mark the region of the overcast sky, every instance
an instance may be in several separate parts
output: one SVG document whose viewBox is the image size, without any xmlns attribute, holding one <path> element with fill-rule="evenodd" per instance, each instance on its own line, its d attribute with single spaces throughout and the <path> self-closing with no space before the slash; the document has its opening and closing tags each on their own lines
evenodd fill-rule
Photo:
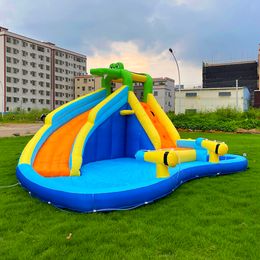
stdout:
<svg viewBox="0 0 260 260">
<path fill-rule="evenodd" d="M 169 46 L 175 51 L 181 69 L 182 82 L 188 85 L 193 84 L 201 84 L 201 73 L 202 61 L 215 62 L 231 61 L 245 59 L 257 59 L 257 51 L 260 40 L 260 0 L 254 0 L 126 0 L 62 0 L 0 0 L 0 25 L 7 27 L 10 31 L 40 40 L 53 42 L 62 47 L 83 53 L 88 56 L 88 70 L 92 67 L 107 67 L 111 62 L 122 61 L 127 69 L 139 72 L 147 72 L 154 76 L 167 76 L 177 79 L 175 66 L 168 51 Z"/>
</svg>

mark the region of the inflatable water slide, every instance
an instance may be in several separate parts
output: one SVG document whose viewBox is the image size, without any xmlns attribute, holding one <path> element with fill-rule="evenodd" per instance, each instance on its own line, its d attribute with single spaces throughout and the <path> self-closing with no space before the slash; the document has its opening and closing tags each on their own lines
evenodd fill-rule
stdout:
<svg viewBox="0 0 260 260">
<path fill-rule="evenodd" d="M 153 95 L 153 82 L 151 76 L 132 72 L 125 70 L 122 63 L 116 63 L 107 68 L 92 69 L 91 74 L 102 77 L 102 86 L 99 90 L 76 99 L 56 109 L 47 115 L 44 126 L 38 131 L 25 147 L 20 157 L 16 173 L 21 186 L 28 190 L 31 195 L 57 207 L 83 212 L 109 211 L 129 209 L 150 203 L 169 194 L 186 181 L 207 176 L 228 174 L 246 170 L 247 166 L 247 159 L 237 155 L 227 154 L 228 146 L 222 142 L 208 140 L 204 138 L 192 139 L 182 139 L 173 124 L 162 109 Z M 133 86 L 134 82 L 141 82 L 143 86 L 143 100 L 139 101 L 134 92 Z M 121 87 L 111 94 L 111 85 L 114 81 L 122 83 Z"/>
</svg>

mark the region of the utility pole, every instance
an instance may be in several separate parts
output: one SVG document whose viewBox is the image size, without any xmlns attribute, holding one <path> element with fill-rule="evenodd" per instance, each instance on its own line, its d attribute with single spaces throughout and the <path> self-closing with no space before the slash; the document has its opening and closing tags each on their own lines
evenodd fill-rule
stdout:
<svg viewBox="0 0 260 260">
<path fill-rule="evenodd" d="M 179 102 L 178 107 L 178 113 L 180 113 L 181 109 L 181 85 L 180 72 L 178 62 L 176 58 L 172 49 L 170 48 L 169 47 L 169 51 L 172 55 L 176 64 L 178 73 L 179 88 L 178 89 L 179 97 L 178 104 Z M 176 102 L 175 88 L 174 89 L 174 107 Z M 176 111 L 175 112 L 176 114 Z"/>
<path fill-rule="evenodd" d="M 238 112 L 238 79 L 236 79 L 236 109 Z"/>
</svg>

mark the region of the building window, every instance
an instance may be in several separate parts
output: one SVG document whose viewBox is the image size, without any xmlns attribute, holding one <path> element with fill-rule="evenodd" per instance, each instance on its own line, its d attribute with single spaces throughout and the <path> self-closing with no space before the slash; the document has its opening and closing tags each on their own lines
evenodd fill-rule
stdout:
<svg viewBox="0 0 260 260">
<path fill-rule="evenodd" d="M 19 40 L 13 38 L 13 44 L 15 44 L 15 45 L 19 44 Z"/>
<path fill-rule="evenodd" d="M 17 78 L 13 78 L 13 82 L 15 83 L 18 83 L 19 81 L 19 79 Z"/>
<path fill-rule="evenodd" d="M 7 37 L 7 42 L 10 43 L 11 43 L 11 38 L 9 37 Z"/>
<path fill-rule="evenodd" d="M 34 78 L 36 76 L 36 72 L 32 71 L 30 73 Z"/>
<path fill-rule="evenodd" d="M 28 102 L 28 98 L 22 98 L 22 103 L 27 103 Z"/>
<path fill-rule="evenodd" d="M 7 63 L 11 63 L 11 57 L 8 57 L 7 55 L 6 59 Z"/>
<path fill-rule="evenodd" d="M 31 103 L 35 104 L 36 101 L 33 97 L 30 101 L 31 101 Z"/>
<path fill-rule="evenodd" d="M 6 51 L 7 53 L 11 53 L 11 48 L 10 47 L 6 47 Z"/>
<path fill-rule="evenodd" d="M 11 67 L 7 67 L 7 72 L 11 73 Z"/>
<path fill-rule="evenodd" d="M 35 53 L 30 53 L 30 56 L 35 59 L 36 55 Z"/>
<path fill-rule="evenodd" d="M 13 68 L 13 73 L 17 74 L 19 71 L 19 69 L 15 68 Z"/>
<path fill-rule="evenodd" d="M 44 47 L 38 46 L 37 45 L 37 50 L 43 52 L 44 52 Z"/>
<path fill-rule="evenodd" d="M 19 60 L 15 58 L 13 58 L 13 62 L 14 64 L 18 64 L 19 62 Z"/>
<path fill-rule="evenodd" d="M 35 50 L 35 46 L 36 45 L 32 44 L 30 45 L 33 50 Z"/>
<path fill-rule="evenodd" d="M 11 92 L 11 87 L 7 87 L 7 92 Z"/>
<path fill-rule="evenodd" d="M 197 93 L 195 92 L 188 92 L 184 95 L 186 95 L 186 97 L 196 97 L 197 95 Z"/>
<path fill-rule="evenodd" d="M 50 60 L 50 58 L 48 57 L 46 57 L 46 62 L 49 62 Z"/>
<path fill-rule="evenodd" d="M 25 66 L 29 63 L 27 61 L 23 60 L 22 59 L 23 66 Z"/>
<path fill-rule="evenodd" d="M 7 77 L 6 80 L 7 82 L 11 83 L 11 77 Z"/>
<path fill-rule="evenodd" d="M 48 65 L 46 65 L 46 70 L 50 70 L 50 66 Z"/>
<path fill-rule="evenodd" d="M 24 86 L 25 85 L 28 83 L 28 80 L 24 79 L 22 81 Z"/>
<path fill-rule="evenodd" d="M 24 51 L 22 51 L 22 55 L 24 56 L 28 56 L 28 52 Z"/>
<path fill-rule="evenodd" d="M 31 109 L 29 106 L 27 109 L 28 112 L 32 110 Z"/>
<path fill-rule="evenodd" d="M 13 47 L 13 52 L 14 54 L 18 54 L 19 52 L 19 50 L 14 48 Z"/>
<path fill-rule="evenodd" d="M 28 89 L 23 88 L 22 91 L 23 93 L 27 93 L 28 91 Z"/>
<path fill-rule="evenodd" d="M 158 96 L 158 91 L 154 91 L 154 96 Z"/>
<path fill-rule="evenodd" d="M 32 80 L 30 81 L 33 86 L 37 85 L 36 84 L 36 81 L 34 80 Z M 33 94 L 35 94 L 34 92 Z"/>
<path fill-rule="evenodd" d="M 23 75 L 27 75 L 28 73 L 28 71 L 23 69 L 22 72 Z"/>
<path fill-rule="evenodd" d="M 7 102 L 11 102 L 11 97 L 7 97 Z"/>
<path fill-rule="evenodd" d="M 231 92 L 219 92 L 219 96 L 231 96 Z"/>
<path fill-rule="evenodd" d="M 19 98 L 17 97 L 13 97 L 13 100 L 16 104 L 19 100 Z"/>
<path fill-rule="evenodd" d="M 23 44 L 22 42 L 23 47 L 27 47 L 28 45 L 28 43 L 24 41 L 23 40 Z"/>
</svg>

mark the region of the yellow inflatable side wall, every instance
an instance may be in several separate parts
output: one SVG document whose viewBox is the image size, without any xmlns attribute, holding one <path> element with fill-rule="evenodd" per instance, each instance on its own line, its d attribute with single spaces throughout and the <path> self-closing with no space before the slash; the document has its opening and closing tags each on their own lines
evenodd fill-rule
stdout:
<svg viewBox="0 0 260 260">
<path fill-rule="evenodd" d="M 180 140 L 180 136 L 178 132 L 171 121 L 158 103 L 154 96 L 152 94 L 148 94 L 148 96 L 147 103 L 158 118 L 160 122 L 167 130 L 172 141 L 175 145 L 177 147 L 176 142 L 179 138 Z"/>
<path fill-rule="evenodd" d="M 155 149 L 157 149 L 161 148 L 161 142 L 160 137 L 156 129 L 152 123 L 150 119 L 144 110 L 142 106 L 137 98 L 134 93 L 135 92 L 129 91 L 128 96 L 128 102 L 131 107 L 133 110 L 137 118 L 141 124 L 144 129 L 150 140 L 154 146 Z"/>
</svg>

